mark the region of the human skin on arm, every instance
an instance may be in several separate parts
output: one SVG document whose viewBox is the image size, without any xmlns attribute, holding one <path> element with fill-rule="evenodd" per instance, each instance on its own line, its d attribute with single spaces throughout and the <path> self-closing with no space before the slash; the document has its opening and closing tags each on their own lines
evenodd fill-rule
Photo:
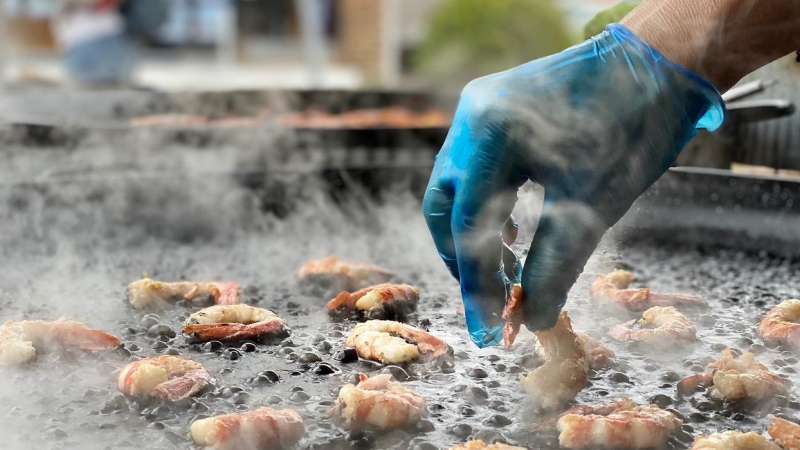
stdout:
<svg viewBox="0 0 800 450">
<path fill-rule="evenodd" d="M 743 77 L 761 67 L 800 48 L 800 0 L 645 0 L 620 22 L 641 39 L 672 61 L 710 81 L 721 92 L 728 90 Z"/>
</svg>

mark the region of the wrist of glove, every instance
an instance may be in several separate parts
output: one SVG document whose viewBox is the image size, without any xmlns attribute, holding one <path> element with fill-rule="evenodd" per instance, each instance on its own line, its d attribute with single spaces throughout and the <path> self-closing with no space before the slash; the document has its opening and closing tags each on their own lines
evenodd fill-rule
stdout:
<svg viewBox="0 0 800 450">
<path fill-rule="evenodd" d="M 502 313 L 513 283 L 521 282 L 524 294 L 523 307 L 526 326 L 533 331 L 553 327 L 570 288 L 605 231 L 623 216 L 633 202 L 668 169 L 698 128 L 717 129 L 725 114 L 720 95 L 709 82 L 666 59 L 620 24 L 612 24 L 601 34 L 563 52 L 470 82 L 463 92 L 448 136 L 437 158 L 423 203 L 425 217 L 440 256 L 460 283 L 470 337 L 480 347 L 497 344 L 502 338 Z M 545 189 L 544 208 L 524 266 L 503 242 L 502 232 L 514 206 L 517 189 L 529 179 Z"/>
</svg>

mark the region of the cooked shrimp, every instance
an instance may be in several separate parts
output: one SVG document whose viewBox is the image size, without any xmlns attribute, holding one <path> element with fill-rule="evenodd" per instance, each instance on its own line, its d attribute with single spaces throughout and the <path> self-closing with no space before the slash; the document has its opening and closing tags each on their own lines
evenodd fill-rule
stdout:
<svg viewBox="0 0 800 450">
<path fill-rule="evenodd" d="M 370 313 L 377 310 L 383 310 L 387 304 L 402 305 L 409 310 L 415 310 L 419 297 L 419 291 L 416 287 L 405 284 L 395 284 L 385 283 L 364 288 L 355 292 L 344 291 L 328 302 L 327 307 L 328 311 L 332 313 L 343 311 L 358 310 Z"/>
<path fill-rule="evenodd" d="M 773 341 L 782 342 L 796 347 L 800 347 L 800 300 L 792 299 L 782 301 L 782 302 L 770 310 L 761 322 L 758 328 L 758 331 L 762 338 L 768 341 Z"/>
<path fill-rule="evenodd" d="M 544 349 L 546 360 L 543 365 L 535 369 L 526 376 L 519 376 L 525 389 L 533 399 L 534 403 L 544 409 L 554 409 L 574 399 L 578 393 L 586 386 L 588 379 L 588 365 L 584 349 L 578 337 L 572 329 L 570 320 L 566 312 L 561 312 L 558 321 L 552 329 L 535 333 L 539 342 Z"/>
<path fill-rule="evenodd" d="M 216 304 L 223 305 L 239 304 L 239 284 L 235 282 L 194 282 L 188 281 L 167 283 L 152 280 L 148 278 L 144 278 L 128 285 L 128 291 L 130 302 L 135 308 L 140 309 L 154 302 L 162 302 L 175 301 L 183 299 L 191 301 L 195 299 L 207 300 L 212 298 Z"/>
<path fill-rule="evenodd" d="M 378 375 L 370 378 L 363 374 L 359 374 L 359 381 L 358 385 L 348 384 L 342 387 L 331 413 L 342 420 L 349 429 L 366 429 L 391 430 L 403 428 L 413 425 L 426 415 L 426 399 L 418 393 L 406 388 L 401 383 L 391 380 L 391 374 Z"/>
<path fill-rule="evenodd" d="M 60 319 L 52 322 L 38 320 L 24 321 L 7 321 L 0 328 L 0 365 L 17 365 L 28 361 L 34 358 L 37 348 L 61 345 L 92 351 L 115 349 L 121 345 L 121 341 L 115 336 L 99 330 L 89 328 L 81 323 Z"/>
<path fill-rule="evenodd" d="M 772 417 L 773 422 L 767 429 L 767 431 L 773 439 L 785 449 L 788 450 L 796 450 L 800 449 L 800 425 L 777 417 Z"/>
<path fill-rule="evenodd" d="M 709 389 L 709 393 L 712 397 L 724 400 L 733 401 L 746 399 L 759 401 L 778 395 L 786 395 L 788 391 L 787 382 L 777 375 L 769 371 L 767 367 L 756 360 L 754 354 L 745 351 L 738 359 L 734 357 L 730 349 L 725 349 L 722 353 L 722 358 L 711 365 L 714 369 L 712 380 L 712 385 Z"/>
<path fill-rule="evenodd" d="M 525 450 L 525 448 L 523 447 L 514 446 L 502 443 L 498 443 L 488 444 L 480 440 L 474 440 L 464 443 L 460 444 L 450 450 Z"/>
<path fill-rule="evenodd" d="M 640 289 L 626 289 L 634 279 L 634 275 L 630 272 L 623 270 L 614 270 L 612 273 L 599 275 L 590 287 L 590 294 L 593 300 L 622 306 L 631 311 L 641 311 L 656 306 L 677 306 L 681 305 L 694 306 L 706 306 L 705 298 L 697 295 L 676 293 L 655 293 L 646 288 Z"/>
<path fill-rule="evenodd" d="M 612 326 L 607 334 L 614 339 L 621 342 L 643 342 L 658 347 L 667 347 L 672 345 L 677 341 L 689 342 L 695 340 L 696 330 L 690 319 L 671 306 L 665 307 L 655 306 L 645 311 L 639 320 L 632 320 L 623 324 Z"/>
<path fill-rule="evenodd" d="M 430 334 L 420 329 L 398 322 L 382 320 L 370 320 L 370 321 L 356 325 L 351 331 L 346 340 L 346 345 L 355 348 L 358 354 L 362 358 L 375 360 L 385 364 L 392 364 L 410 361 L 422 356 L 426 358 L 435 358 L 445 354 L 449 351 L 449 347 L 445 342 Z"/>
<path fill-rule="evenodd" d="M 189 316 L 184 325 L 184 332 L 192 336 L 196 340 L 202 342 L 213 340 L 228 341 L 233 341 L 245 339 L 253 339 L 263 335 L 284 333 L 288 330 L 285 320 L 277 316 L 274 312 L 264 309 L 241 304 L 235 305 L 217 305 L 205 308 L 200 311 Z"/>
<path fill-rule="evenodd" d="M 721 433 L 714 433 L 709 435 L 696 437 L 690 450 L 780 450 L 779 446 L 769 441 L 763 436 L 757 433 L 753 432 L 726 431 Z"/>
<path fill-rule="evenodd" d="M 669 412 L 654 405 L 638 405 L 625 397 L 611 405 L 600 405 L 600 407 L 583 407 L 575 408 L 558 419 L 559 442 L 562 447 L 573 449 L 594 448 L 598 447 L 609 448 L 642 449 L 662 445 L 670 435 L 678 430 L 682 424 L 682 420 Z"/>
<path fill-rule="evenodd" d="M 299 270 L 298 277 L 301 281 L 307 281 L 315 283 L 334 284 L 342 290 L 352 291 L 376 284 L 388 282 L 394 275 L 391 271 L 376 266 L 359 263 L 340 261 L 336 256 L 332 255 L 327 258 L 308 262 Z"/>
<path fill-rule="evenodd" d="M 191 360 L 184 356 L 163 355 L 133 362 L 124 367 L 118 376 L 117 385 L 118 390 L 130 396 L 152 396 L 166 399 L 172 401 L 179 401 L 199 393 L 206 387 L 214 384 L 214 380 L 211 374 L 201 364 Z"/>
<path fill-rule="evenodd" d="M 280 410 L 267 407 L 262 407 L 256 410 L 240 414 L 235 413 L 216 416 L 195 421 L 191 424 L 190 431 L 191 437 L 198 445 L 209 446 L 215 450 L 257 450 L 288 449 L 295 445 L 304 435 L 305 429 L 302 417 L 296 412 L 288 409 Z"/>
<path fill-rule="evenodd" d="M 577 332 L 576 333 L 578 341 L 583 348 L 589 368 L 595 370 L 600 370 L 608 368 L 612 366 L 615 355 L 614 351 L 599 341 L 583 333 Z"/>
</svg>

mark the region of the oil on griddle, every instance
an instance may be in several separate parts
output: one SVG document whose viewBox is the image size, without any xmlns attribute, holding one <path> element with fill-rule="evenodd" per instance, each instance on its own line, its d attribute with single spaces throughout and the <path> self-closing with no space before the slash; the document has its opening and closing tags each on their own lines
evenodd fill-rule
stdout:
<svg viewBox="0 0 800 450">
<path fill-rule="evenodd" d="M 263 192 L 237 177 L 209 174 L 194 176 L 187 169 L 202 154 L 208 167 L 216 165 L 211 155 L 175 144 L 170 149 L 156 136 L 141 134 L 131 152 L 145 160 L 158 152 L 173 152 L 161 162 L 171 172 L 142 171 L 135 173 L 80 172 L 79 176 L 3 185 L 0 213 L 0 315 L 3 319 L 67 317 L 121 336 L 125 348 L 110 356 L 44 353 L 25 366 L 3 369 L 0 387 L 2 448 L 194 448 L 188 434 L 191 421 L 224 413 L 255 410 L 263 405 L 296 410 L 305 419 L 306 433 L 298 449 L 373 448 L 423 449 L 448 448 L 469 439 L 498 440 L 533 448 L 557 448 L 557 433 L 525 431 L 536 418 L 517 378 L 542 362 L 527 341 L 506 352 L 501 347 L 479 350 L 469 340 L 459 311 L 459 287 L 445 270 L 431 244 L 415 197 L 400 182 L 380 203 L 356 189 L 331 201 L 328 184 L 317 179 L 281 181 L 299 201 L 281 214 L 264 206 Z M 619 250 L 608 244 L 596 253 L 572 291 L 567 306 L 575 327 L 613 347 L 618 359 L 613 369 L 590 373 L 590 384 L 575 400 L 584 404 L 604 402 L 626 395 L 641 403 L 654 403 L 683 417 L 685 425 L 664 448 L 689 448 L 693 436 L 730 429 L 763 432 L 770 414 L 797 420 L 800 416 L 796 354 L 781 346 L 765 345 L 754 332 L 761 317 L 783 298 L 797 297 L 796 283 L 800 261 L 725 249 L 636 241 Z M 334 321 L 325 314 L 325 304 L 334 294 L 298 284 L 295 271 L 306 261 L 331 254 L 386 267 L 421 290 L 420 304 L 409 320 L 446 341 L 454 349 L 451 357 L 399 367 L 349 359 L 342 350 L 352 321 Z M 144 273 L 158 280 L 234 280 L 242 283 L 242 302 L 275 311 L 288 322 L 293 334 L 280 341 L 192 344 L 181 332 L 182 321 L 202 307 L 184 301 L 164 308 L 136 310 L 125 301 L 125 287 Z M 609 326 L 637 316 L 597 310 L 587 293 L 594 276 L 617 267 L 630 268 L 637 276 L 637 286 L 704 295 L 710 307 L 688 313 L 697 328 L 697 342 L 666 352 L 653 352 L 613 342 L 604 334 Z M 427 398 L 428 417 L 411 429 L 384 433 L 344 431 L 327 416 L 342 385 L 356 380 L 359 371 L 371 375 L 387 372 Z M 676 384 L 681 377 L 702 372 L 728 346 L 752 352 L 772 370 L 794 383 L 788 396 L 780 396 L 757 412 L 711 400 L 700 392 L 686 399 L 677 395 Z M 114 388 L 117 371 L 132 360 L 177 352 L 203 364 L 216 378 L 215 387 L 181 405 L 127 399 Z M 5 174 L 35 173 L 45 165 L 46 155 L 9 151 L 13 156 Z M 101 141 L 54 157 L 64 162 L 103 162 Z"/>
</svg>

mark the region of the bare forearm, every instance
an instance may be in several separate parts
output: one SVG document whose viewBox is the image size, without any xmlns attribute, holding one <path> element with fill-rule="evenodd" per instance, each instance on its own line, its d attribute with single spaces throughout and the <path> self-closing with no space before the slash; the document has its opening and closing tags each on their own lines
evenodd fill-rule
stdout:
<svg viewBox="0 0 800 450">
<path fill-rule="evenodd" d="M 768 63 L 800 48 L 800 0 L 646 0 L 620 22 L 668 58 L 707 79 L 720 91 L 725 91 L 747 74 Z"/>
</svg>

